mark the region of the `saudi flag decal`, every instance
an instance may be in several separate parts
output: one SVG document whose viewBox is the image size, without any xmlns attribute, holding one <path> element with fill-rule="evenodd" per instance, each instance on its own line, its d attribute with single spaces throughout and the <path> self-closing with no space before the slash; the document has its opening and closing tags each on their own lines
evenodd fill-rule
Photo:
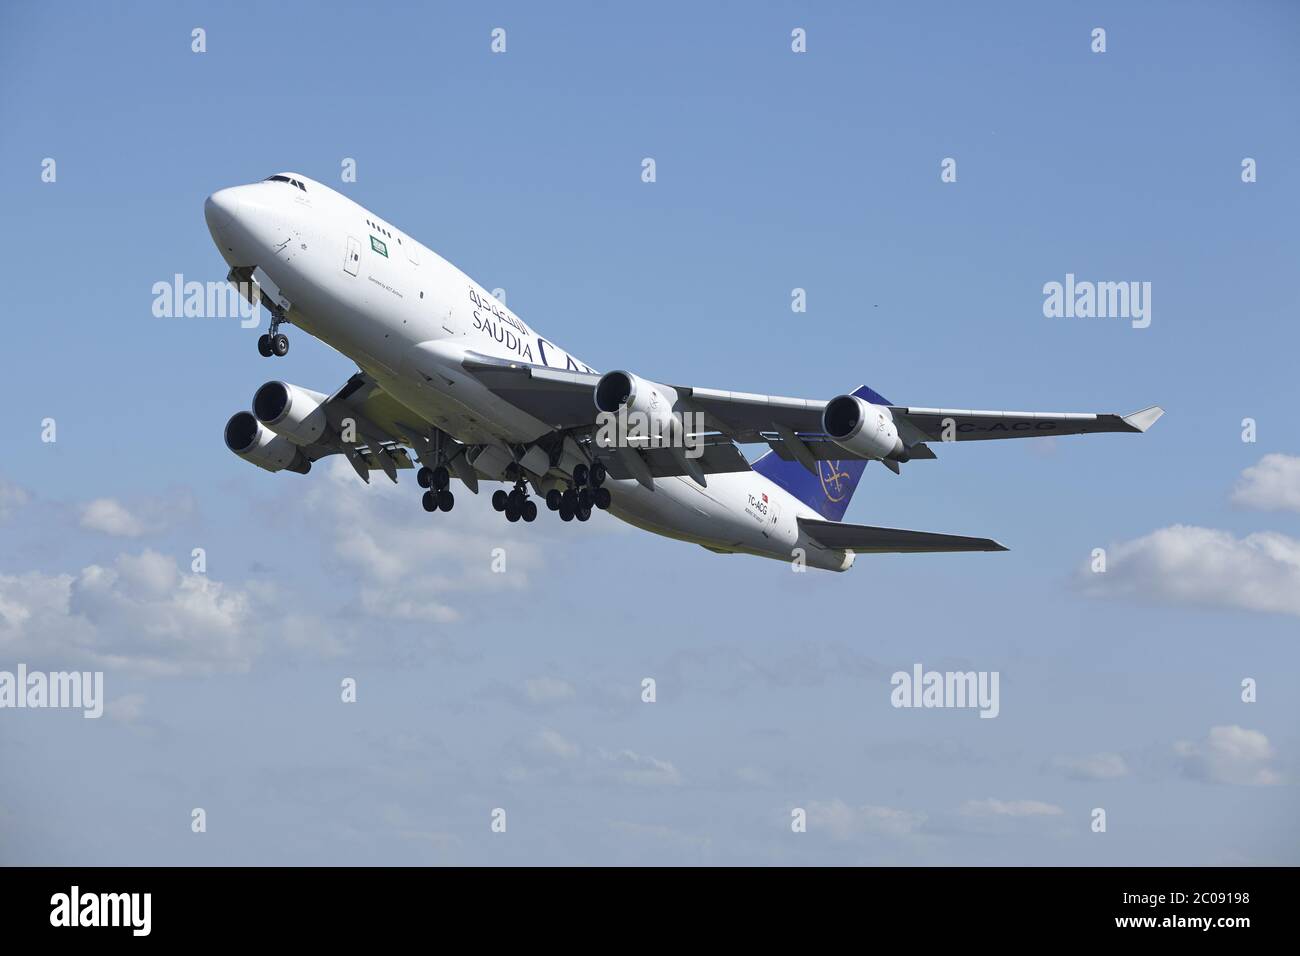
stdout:
<svg viewBox="0 0 1300 956">
<path fill-rule="evenodd" d="M 383 241 L 371 235 L 370 240 L 372 249 L 387 258 L 388 256 L 386 245 Z"/>
</svg>

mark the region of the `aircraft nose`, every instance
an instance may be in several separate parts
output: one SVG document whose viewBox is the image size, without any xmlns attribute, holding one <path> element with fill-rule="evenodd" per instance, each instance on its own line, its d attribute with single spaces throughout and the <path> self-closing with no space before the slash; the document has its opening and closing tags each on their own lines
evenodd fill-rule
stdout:
<svg viewBox="0 0 1300 956">
<path fill-rule="evenodd" d="M 205 200 L 204 207 L 205 219 L 210 231 L 214 236 L 232 223 L 239 212 L 241 201 L 238 187 L 233 187 L 216 191 Z"/>
</svg>

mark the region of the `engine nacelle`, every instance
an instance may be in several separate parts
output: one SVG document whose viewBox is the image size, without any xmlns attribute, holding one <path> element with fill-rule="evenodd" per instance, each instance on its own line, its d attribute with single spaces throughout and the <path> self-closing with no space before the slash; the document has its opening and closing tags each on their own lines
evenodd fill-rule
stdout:
<svg viewBox="0 0 1300 956">
<path fill-rule="evenodd" d="M 601 413 L 616 414 L 625 411 L 628 429 L 632 435 L 641 434 L 648 436 L 673 436 L 680 428 L 680 421 L 673 416 L 679 397 L 677 391 L 672 387 L 641 378 L 629 372 L 619 370 L 605 373 L 596 384 L 593 395 L 596 407 Z"/>
<path fill-rule="evenodd" d="M 898 434 L 897 427 L 889 408 L 873 404 L 853 395 L 840 395 L 827 402 L 822 419 L 823 429 L 837 445 L 859 456 L 876 459 L 906 460 L 905 448 Z"/>
<path fill-rule="evenodd" d="M 224 436 L 226 446 L 238 456 L 270 472 L 275 472 L 286 469 L 301 474 L 306 474 L 310 470 L 311 462 L 297 445 L 280 435 L 275 435 L 264 429 L 251 412 L 241 411 L 232 416 L 225 428 Z"/>
<path fill-rule="evenodd" d="M 324 433 L 328 423 L 323 406 L 328 396 L 302 387 L 278 381 L 272 381 L 261 386 L 255 394 L 252 407 L 257 420 L 275 433 L 298 445 L 309 445 L 319 440 Z"/>
</svg>

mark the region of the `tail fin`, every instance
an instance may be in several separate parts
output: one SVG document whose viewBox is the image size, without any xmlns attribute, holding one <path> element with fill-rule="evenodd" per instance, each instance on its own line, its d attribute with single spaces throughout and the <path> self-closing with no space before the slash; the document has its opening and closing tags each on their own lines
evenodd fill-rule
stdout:
<svg viewBox="0 0 1300 956">
<path fill-rule="evenodd" d="M 783 459 L 773 451 L 769 451 L 752 464 L 752 469 L 775 483 L 830 521 L 842 520 L 867 462 L 855 459 L 818 461 L 819 475 L 813 475 L 800 463 Z M 850 393 L 878 405 L 890 405 L 888 401 L 865 385 Z"/>
</svg>

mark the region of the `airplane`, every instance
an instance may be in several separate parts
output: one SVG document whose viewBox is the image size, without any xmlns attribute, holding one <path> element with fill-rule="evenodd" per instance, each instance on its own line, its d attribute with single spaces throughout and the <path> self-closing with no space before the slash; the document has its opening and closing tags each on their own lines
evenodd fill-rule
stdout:
<svg viewBox="0 0 1300 956">
<path fill-rule="evenodd" d="M 849 569 L 858 554 L 1008 550 L 993 539 L 844 523 L 843 517 L 868 462 L 877 462 L 897 475 L 903 464 L 936 459 L 935 443 L 1148 430 L 1164 413 L 1158 405 L 1128 415 L 991 411 L 894 405 L 866 385 L 824 401 L 664 384 L 623 369 L 601 373 L 539 334 L 471 278 L 385 218 L 305 175 L 289 172 L 211 193 L 204 205 L 206 225 L 229 270 L 227 278 L 256 307 L 268 309 L 271 327 L 257 342 L 261 356 L 283 357 L 290 347 L 283 326 L 294 325 L 356 362 L 359 371 L 331 395 L 275 379 L 257 389 L 250 409 L 231 416 L 223 434 L 229 451 L 267 471 L 307 473 L 315 460 L 342 454 L 365 483 L 376 470 L 396 482 L 400 471 L 414 469 L 426 512 L 451 512 L 453 476 L 476 495 L 482 482 L 505 483 L 490 498 L 508 522 L 534 522 L 538 497 L 563 521 L 587 521 L 595 508 L 651 532 L 721 553 L 744 553 L 837 572 Z M 737 446 L 762 443 L 768 451 L 751 464 Z"/>
</svg>

